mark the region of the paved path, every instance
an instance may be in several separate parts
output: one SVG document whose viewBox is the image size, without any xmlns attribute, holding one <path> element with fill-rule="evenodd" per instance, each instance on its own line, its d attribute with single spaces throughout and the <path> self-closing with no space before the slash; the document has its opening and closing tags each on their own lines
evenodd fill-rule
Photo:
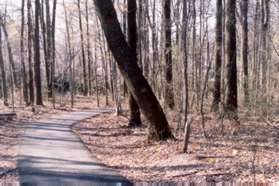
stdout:
<svg viewBox="0 0 279 186">
<path fill-rule="evenodd" d="M 20 181 L 21 185 L 32 186 L 38 185 L 42 186 L 46 185 L 53 186 L 73 186 L 102 185 L 106 186 L 115 185 L 119 186 L 124 185 L 132 185 L 115 171 L 105 167 L 92 157 L 86 147 L 81 142 L 77 136 L 71 131 L 71 125 L 81 120 L 97 115 L 97 112 L 89 111 L 87 112 L 78 112 L 66 113 L 62 115 L 54 115 L 46 119 L 41 120 L 28 124 L 25 132 L 22 137 L 22 143 L 20 147 L 19 168 Z"/>
</svg>

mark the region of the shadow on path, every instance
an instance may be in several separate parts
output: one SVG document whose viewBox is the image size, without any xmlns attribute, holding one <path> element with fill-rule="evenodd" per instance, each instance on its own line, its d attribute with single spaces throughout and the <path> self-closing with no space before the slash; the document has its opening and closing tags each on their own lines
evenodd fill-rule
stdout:
<svg viewBox="0 0 279 186">
<path fill-rule="evenodd" d="M 26 129 L 25 133 L 21 136 L 22 142 L 21 141 L 19 160 L 18 160 L 20 180 L 20 185 L 27 186 L 42 186 L 46 185 L 53 186 L 72 185 L 79 186 L 95 185 L 114 186 L 127 186 L 132 184 L 120 175 L 114 170 L 106 167 L 97 160 L 92 157 L 85 146 L 81 142 L 79 138 L 71 131 L 72 124 L 90 117 L 97 116 L 100 112 L 75 112 L 63 114 L 59 116 L 50 116 L 49 119 L 44 119 L 32 123 L 28 123 Z"/>
</svg>

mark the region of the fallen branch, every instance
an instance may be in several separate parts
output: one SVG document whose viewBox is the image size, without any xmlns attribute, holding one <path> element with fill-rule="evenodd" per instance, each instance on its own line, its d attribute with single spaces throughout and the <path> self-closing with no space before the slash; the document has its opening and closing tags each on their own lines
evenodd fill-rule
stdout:
<svg viewBox="0 0 279 186">
<path fill-rule="evenodd" d="M 272 124 L 274 123 L 271 122 L 267 119 L 263 119 L 264 122 L 268 125 L 278 130 L 279 130 L 279 127 L 278 127 Z"/>
<path fill-rule="evenodd" d="M 171 177 L 173 178 L 180 177 L 188 176 L 198 173 L 198 171 L 195 171 L 186 173 L 182 174 L 178 174 Z"/>
</svg>

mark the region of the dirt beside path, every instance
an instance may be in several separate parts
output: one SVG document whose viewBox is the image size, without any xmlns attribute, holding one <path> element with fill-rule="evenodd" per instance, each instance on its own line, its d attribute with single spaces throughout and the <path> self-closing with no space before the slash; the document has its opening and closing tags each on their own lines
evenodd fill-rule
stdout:
<svg viewBox="0 0 279 186">
<path fill-rule="evenodd" d="M 279 132 L 276 128 L 257 121 L 245 121 L 241 122 L 241 128 L 236 135 L 225 133 L 225 135 L 215 135 L 209 140 L 203 137 L 199 119 L 193 123 L 193 131 L 191 137 L 190 154 L 181 154 L 182 140 L 177 134 L 178 141 L 156 142 L 150 142 L 146 140 L 147 132 L 147 128 L 132 129 L 127 127 L 127 118 L 110 114 L 106 114 L 98 117 L 90 119 L 75 125 L 74 130 L 81 138 L 91 151 L 94 156 L 110 167 L 118 169 L 124 176 L 134 181 L 218 181 L 240 181 L 273 182 L 279 180 Z M 208 119 L 207 124 L 210 129 L 213 134 L 216 129 L 216 121 Z M 231 131 L 225 122 L 225 131 Z M 279 123 L 273 123 L 278 127 Z"/>
<path fill-rule="evenodd" d="M 18 148 L 18 144 L 19 142 L 18 137 L 21 131 L 21 129 L 17 126 L 21 124 L 19 122 L 13 121 L 5 122 L 7 121 L 0 121 L 0 181 L 5 180 L 17 180 L 17 162 Z"/>
</svg>

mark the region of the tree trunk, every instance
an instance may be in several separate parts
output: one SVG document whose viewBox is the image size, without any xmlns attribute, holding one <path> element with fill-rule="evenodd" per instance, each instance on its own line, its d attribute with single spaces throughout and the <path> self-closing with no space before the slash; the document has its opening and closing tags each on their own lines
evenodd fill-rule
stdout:
<svg viewBox="0 0 279 186">
<path fill-rule="evenodd" d="M 227 44 L 226 42 L 227 48 L 227 82 L 228 86 L 226 102 L 225 108 L 228 118 L 233 119 L 237 119 L 238 98 L 237 89 L 237 71 L 236 54 L 237 56 L 236 49 L 236 1 L 234 0 L 227 0 L 227 12 L 226 10 L 227 18 L 227 26 L 226 24 L 227 30 Z"/>
<path fill-rule="evenodd" d="M 71 104 L 71 108 L 75 107 L 74 106 L 74 88 L 75 90 L 74 78 L 73 67 L 74 55 L 72 51 L 72 48 L 70 36 L 69 21 L 67 9 L 65 5 L 65 4 L 64 0 L 63 1 L 63 5 L 65 17 L 65 19 L 66 34 L 68 50 L 69 60 L 70 82 L 70 90 Z"/>
<path fill-rule="evenodd" d="M 129 46 L 134 54 L 137 56 L 137 32 L 136 15 L 137 7 L 136 0 L 128 0 L 128 42 Z M 133 96 L 132 93 L 129 93 L 129 107 L 130 111 L 129 126 L 133 127 L 137 127 L 142 125 L 140 114 L 140 110 L 138 105 Z M 136 62 L 137 64 L 137 60 L 136 58 Z"/>
<path fill-rule="evenodd" d="M 83 74 L 83 92 L 84 96 L 87 96 L 88 94 L 88 82 L 86 68 L 85 50 L 84 45 L 84 38 L 83 31 L 82 18 L 80 4 L 80 0 L 78 0 L 78 5 L 79 21 L 80 37 L 81 41 L 80 42 L 81 46 L 82 58 Z"/>
<path fill-rule="evenodd" d="M 188 89 L 189 91 L 188 84 L 188 44 L 188 36 L 187 38 L 188 32 L 188 14 L 187 9 L 188 11 L 187 4 L 188 6 L 187 1 L 183 1 L 183 11 L 182 25 L 183 23 L 182 31 L 182 35 L 181 40 L 182 38 L 182 43 L 183 49 L 182 47 L 183 57 L 183 64 L 184 70 L 183 68 L 184 82 L 184 95 L 183 99 L 184 115 L 184 122 L 182 123 L 186 124 L 188 119 L 188 114 L 189 100 L 189 96 Z"/>
<path fill-rule="evenodd" d="M 28 89 L 27 77 L 25 64 L 24 47 L 24 31 L 25 17 L 24 10 L 25 4 L 25 0 L 22 0 L 21 19 L 21 29 L 20 46 L 20 54 L 21 66 L 21 70 L 23 90 L 23 94 L 24 100 L 27 106 L 28 102 Z"/>
<path fill-rule="evenodd" d="M 172 39 L 171 34 L 172 36 L 171 29 L 171 1 L 169 0 L 164 0 L 164 12 L 165 40 L 165 49 L 164 53 L 165 57 L 166 70 L 165 79 L 166 77 L 165 96 L 165 101 L 167 106 L 171 109 L 173 109 L 174 105 L 174 101 L 173 84 L 172 62 Z"/>
<path fill-rule="evenodd" d="M 8 95 L 7 84 L 6 77 L 5 68 L 3 55 L 2 50 L 2 37 L 1 26 L 0 29 L 0 68 L 1 72 L 2 84 L 2 88 L 4 100 L 4 105 L 7 106 L 8 106 Z"/>
<path fill-rule="evenodd" d="M 87 52 L 88 68 L 88 83 L 89 95 L 92 95 L 92 68 L 91 70 L 92 59 L 91 44 L 90 37 L 89 20 L 88 2 L 88 0 L 85 1 L 86 15 L 86 29 L 87 45 Z"/>
<path fill-rule="evenodd" d="M 0 21 L 1 23 L 1 27 L 2 25 L 4 35 L 5 35 L 7 47 L 8 52 L 8 56 L 9 60 L 12 70 L 12 74 L 14 81 L 16 85 L 17 88 L 19 84 L 18 83 L 16 72 L 15 64 L 14 61 L 13 54 L 9 39 L 9 35 L 7 30 L 6 27 L 6 23 L 3 17 L 2 17 Z"/>
<path fill-rule="evenodd" d="M 52 98 L 53 96 L 52 88 L 51 75 L 52 54 L 52 29 L 51 20 L 50 9 L 49 0 L 45 0 L 46 14 L 46 48 L 45 62 L 46 74 L 47 86 L 48 94 L 48 98 Z M 43 13 L 43 10 L 42 11 Z"/>
<path fill-rule="evenodd" d="M 50 93 L 52 96 L 53 107 L 55 107 L 55 102 L 54 87 L 55 71 L 56 53 L 56 42 L 55 38 L 56 22 L 56 12 L 57 0 L 53 0 L 52 17 L 52 30 L 51 35 L 52 33 L 52 40 L 51 45 L 52 43 L 51 50 L 51 55 L 52 59 L 51 62 L 50 66 L 51 65 L 50 69 L 51 69 L 50 75 L 51 93 Z"/>
<path fill-rule="evenodd" d="M 40 2 L 41 1 L 37 0 L 35 2 L 35 21 L 34 40 L 34 65 L 35 75 L 36 93 L 36 104 L 39 105 L 43 105 L 42 91 L 41 80 L 41 73 L 40 66 L 41 62 L 40 55 L 40 31 L 39 27 L 40 9 Z"/>
<path fill-rule="evenodd" d="M 214 112 L 218 111 L 220 102 L 221 102 L 221 79 L 222 59 L 222 51 L 223 31 L 223 26 L 222 28 L 223 22 L 222 24 L 223 20 L 222 1 L 224 0 L 217 0 L 216 3 L 217 3 L 216 6 L 217 13 L 216 14 L 216 45 L 215 64 L 215 70 L 214 85 L 213 100 L 212 109 Z"/>
<path fill-rule="evenodd" d="M 32 18 L 31 13 L 32 9 L 31 4 L 31 0 L 29 0 L 27 1 L 28 15 L 28 42 L 27 46 L 28 50 L 28 63 L 29 71 L 28 69 L 29 78 L 29 82 L 28 84 L 29 88 L 29 92 L 30 104 L 34 105 L 34 84 L 33 73 L 32 56 L 33 58 L 32 49 L 32 43 L 33 33 Z"/>
<path fill-rule="evenodd" d="M 137 64 L 137 59 L 136 55 L 129 47 L 121 30 L 120 24 L 117 18 L 116 12 L 111 1 L 112 0 L 94 0 L 95 5 L 101 22 L 102 27 L 109 45 L 109 47 L 113 54 L 115 58 L 119 68 L 124 78 L 130 92 L 131 92 L 143 113 L 146 117 L 150 123 L 150 138 L 161 140 L 165 140 L 173 137 L 172 133 L 167 121 L 164 113 L 160 105 L 151 88 L 146 80 Z"/>
<path fill-rule="evenodd" d="M 261 39 L 262 41 L 261 46 L 262 44 L 261 53 L 262 72 L 262 89 L 263 101 L 266 102 L 267 98 L 267 79 L 268 61 L 267 55 L 268 47 L 268 32 L 269 28 L 270 10 L 269 5 L 270 1 L 268 0 L 262 0 L 262 21 L 261 25 L 262 29 L 261 32 L 262 36 Z"/>
<path fill-rule="evenodd" d="M 242 26 L 242 54 L 243 72 L 244 77 L 243 80 L 244 99 L 244 103 L 247 104 L 248 104 L 249 100 L 249 83 L 248 64 L 248 48 L 249 50 L 248 41 L 248 8 L 249 0 L 242 0 L 241 3 L 242 17 L 243 15 Z"/>
</svg>

